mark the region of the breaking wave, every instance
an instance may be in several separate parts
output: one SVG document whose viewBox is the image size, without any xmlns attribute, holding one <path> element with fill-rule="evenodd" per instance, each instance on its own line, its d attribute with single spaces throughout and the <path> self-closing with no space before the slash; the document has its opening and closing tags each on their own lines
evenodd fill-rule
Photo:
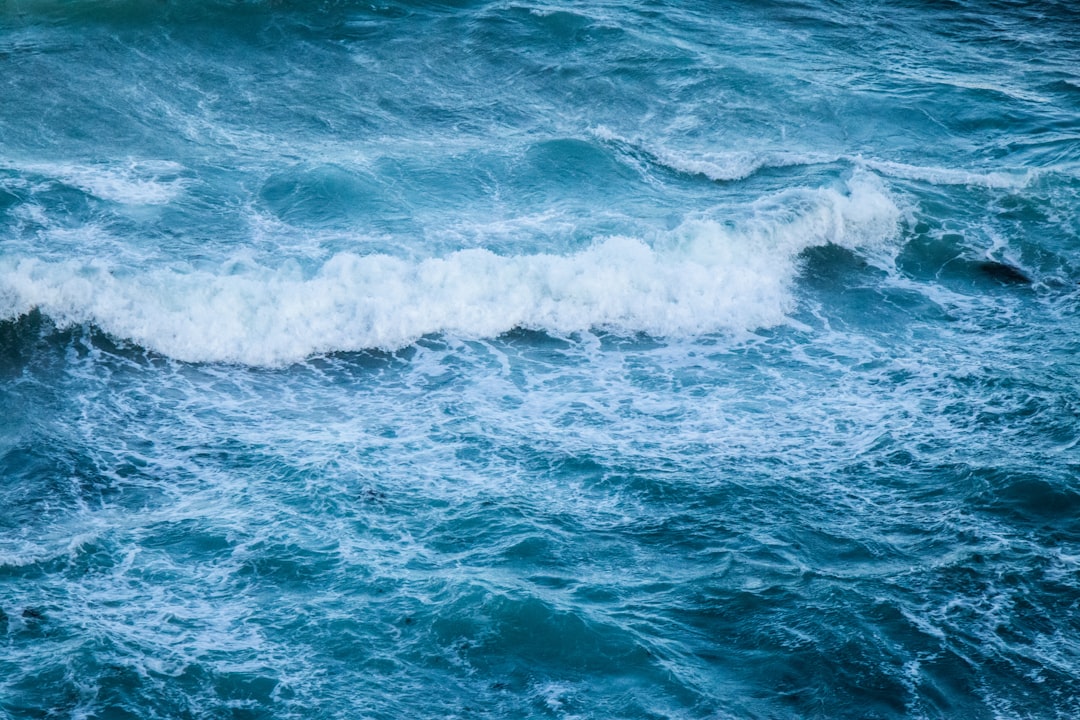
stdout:
<svg viewBox="0 0 1080 720">
<path fill-rule="evenodd" d="M 664 337 L 753 329 L 781 324 L 793 306 L 791 287 L 799 268 L 799 253 L 809 247 L 833 243 L 855 248 L 883 243 L 895 235 L 901 213 L 876 178 L 863 172 L 849 180 L 846 188 L 790 192 L 761 201 L 752 217 L 735 227 L 713 221 L 692 221 L 650 240 L 620 236 L 598 239 L 591 247 L 572 254 L 528 254 L 502 256 L 480 248 L 414 261 L 383 255 L 336 254 L 309 276 L 294 265 L 247 268 L 241 272 L 163 269 L 127 271 L 99 258 L 50 263 L 28 257 L 0 260 L 0 317 L 14 318 L 37 309 L 61 326 L 85 323 L 180 360 L 280 366 L 322 352 L 401 348 L 428 334 L 445 333 L 464 338 L 491 337 L 520 327 L 562 334 L 594 328 Z"/>
</svg>

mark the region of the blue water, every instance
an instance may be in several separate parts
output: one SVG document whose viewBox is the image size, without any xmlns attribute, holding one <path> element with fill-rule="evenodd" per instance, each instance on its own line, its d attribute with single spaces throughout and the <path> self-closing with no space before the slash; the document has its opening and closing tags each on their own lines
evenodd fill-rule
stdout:
<svg viewBox="0 0 1080 720">
<path fill-rule="evenodd" d="M 1080 13 L 1072 2 L 781 0 L 533 4 L 502 0 L 435 2 L 156 0 L 0 0 L 0 718 L 1077 718 L 1080 714 Z"/>
</svg>

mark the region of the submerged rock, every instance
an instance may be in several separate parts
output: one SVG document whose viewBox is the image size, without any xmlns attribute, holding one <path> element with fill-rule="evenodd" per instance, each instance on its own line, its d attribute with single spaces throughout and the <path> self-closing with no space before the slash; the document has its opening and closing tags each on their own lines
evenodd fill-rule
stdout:
<svg viewBox="0 0 1080 720">
<path fill-rule="evenodd" d="M 975 268 L 982 274 L 987 277 L 1003 284 L 1014 285 L 1028 285 L 1032 283 L 1031 278 L 1015 266 L 1000 262 L 987 260 L 976 263 Z"/>
</svg>

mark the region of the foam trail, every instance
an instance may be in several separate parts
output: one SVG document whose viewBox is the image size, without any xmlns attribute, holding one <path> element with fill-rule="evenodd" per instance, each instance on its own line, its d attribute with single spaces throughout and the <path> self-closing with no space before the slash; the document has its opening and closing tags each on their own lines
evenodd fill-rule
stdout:
<svg viewBox="0 0 1080 720">
<path fill-rule="evenodd" d="M 0 168 L 41 175 L 82 191 L 106 201 L 130 205 L 164 205 L 173 201 L 184 192 L 187 181 L 175 176 L 184 170 L 182 165 L 166 161 L 133 161 L 124 166 L 112 167 L 57 163 L 29 163 L 0 165 Z"/>
<path fill-rule="evenodd" d="M 492 337 L 520 326 L 562 334 L 594 328 L 659 336 L 684 336 L 724 330 L 743 330 L 780 324 L 793 304 L 790 287 L 798 270 L 798 252 L 828 242 L 857 248 L 893 237 L 900 213 L 874 177 L 860 174 L 850 181 L 848 193 L 830 189 L 787 193 L 763 201 L 754 217 L 736 230 L 711 221 L 691 222 L 649 244 L 637 238 L 609 237 L 580 252 L 568 255 L 536 254 L 501 256 L 478 248 L 414 262 L 383 255 L 337 254 L 307 279 L 296 268 L 255 268 L 236 274 L 161 269 L 129 276 L 100 261 L 49 263 L 30 258 L 0 260 L 0 317 L 14 318 L 37 307 L 60 325 L 91 323 L 112 334 L 184 361 L 219 361 L 278 366 L 320 353 L 371 348 L 396 349 L 434 332 L 466 338 Z"/>
<path fill-rule="evenodd" d="M 984 173 L 955 169 L 912 165 L 889 161 L 867 160 L 857 157 L 852 161 L 888 177 L 926 182 L 936 185 L 961 185 L 983 187 L 991 189 L 1021 189 L 1028 186 L 1036 176 L 1036 172 L 1031 170 L 1020 173 L 1012 173 L 1000 171 L 993 171 Z"/>
</svg>

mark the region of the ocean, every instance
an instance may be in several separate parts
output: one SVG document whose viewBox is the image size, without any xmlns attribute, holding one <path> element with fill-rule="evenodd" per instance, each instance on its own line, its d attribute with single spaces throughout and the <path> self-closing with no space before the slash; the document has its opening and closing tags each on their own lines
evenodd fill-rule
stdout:
<svg viewBox="0 0 1080 720">
<path fill-rule="evenodd" d="M 642 0 L 553 3 L 512 0 L 0 0 L 0 718 L 146 719 L 707 718 L 1078 718 L 1080 709 L 1080 5 L 1058 0 Z"/>
</svg>

